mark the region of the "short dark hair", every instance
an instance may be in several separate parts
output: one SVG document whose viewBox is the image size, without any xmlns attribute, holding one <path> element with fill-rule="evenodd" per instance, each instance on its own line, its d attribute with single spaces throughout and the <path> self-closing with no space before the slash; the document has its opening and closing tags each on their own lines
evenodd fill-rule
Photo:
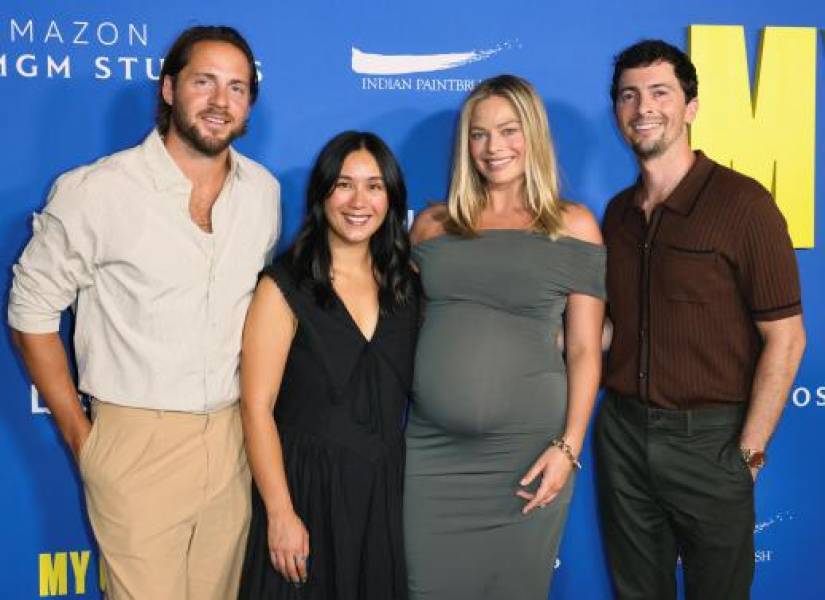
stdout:
<svg viewBox="0 0 825 600">
<path fill-rule="evenodd" d="M 407 215 L 407 190 L 400 167 L 388 146 L 376 135 L 370 132 L 346 131 L 337 135 L 325 144 L 316 159 L 310 175 L 306 195 L 306 218 L 294 244 L 289 251 L 291 268 L 296 282 L 309 281 L 318 304 L 323 307 L 331 306 L 334 295 L 330 274 L 331 258 L 328 236 L 329 227 L 324 209 L 325 202 L 332 194 L 345 160 L 351 153 L 364 149 L 375 159 L 383 178 L 388 200 L 388 210 L 383 223 L 370 239 L 370 247 L 375 275 L 379 288 L 379 299 L 382 310 L 390 312 L 404 305 L 414 297 L 416 283 L 410 264 L 410 244 L 405 222 Z"/>
<path fill-rule="evenodd" d="M 166 76 L 170 76 L 174 79 L 178 74 L 189 62 L 194 45 L 199 42 L 210 41 L 224 42 L 232 45 L 244 54 L 247 59 L 250 71 L 249 91 L 250 95 L 250 104 L 254 104 L 258 94 L 258 76 L 254 57 L 250 46 L 237 30 L 228 26 L 195 26 L 183 31 L 173 43 L 164 59 L 159 79 L 158 95 L 156 117 L 156 125 L 161 135 L 165 135 L 169 128 L 172 108 L 165 100 L 163 96 L 163 83 Z"/>
<path fill-rule="evenodd" d="M 689 57 L 678 48 L 662 40 L 654 39 L 648 39 L 639 42 L 625 49 L 614 57 L 614 68 L 610 94 L 614 107 L 618 94 L 618 86 L 620 77 L 624 70 L 632 68 L 648 66 L 660 62 L 666 62 L 672 64 L 676 76 L 685 95 L 685 101 L 689 102 L 697 96 L 698 90 L 698 82 L 696 70 Z"/>
</svg>

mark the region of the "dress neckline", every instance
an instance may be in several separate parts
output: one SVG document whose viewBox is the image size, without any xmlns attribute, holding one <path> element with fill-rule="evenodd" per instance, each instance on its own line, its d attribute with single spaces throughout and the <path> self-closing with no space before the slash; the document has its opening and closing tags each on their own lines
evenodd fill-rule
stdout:
<svg viewBox="0 0 825 600">
<path fill-rule="evenodd" d="M 379 332 L 383 320 L 381 307 L 379 299 L 378 313 L 375 326 L 369 338 L 358 324 L 349 310 L 347 306 L 333 286 L 332 290 L 335 300 L 344 316 L 344 320 L 348 322 L 350 327 L 355 331 L 365 344 L 371 344 L 376 338 Z"/>
<path fill-rule="evenodd" d="M 422 246 L 429 243 L 433 243 L 444 240 L 459 240 L 470 241 L 493 237 L 500 235 L 510 235 L 514 234 L 525 237 L 542 239 L 552 243 L 567 243 L 578 244 L 598 250 L 606 251 L 606 247 L 602 244 L 598 244 L 570 236 L 562 235 L 554 239 L 539 231 L 516 228 L 488 228 L 479 230 L 477 236 L 473 237 L 463 237 L 448 233 L 444 233 L 439 235 L 417 243 L 414 247 Z"/>
</svg>

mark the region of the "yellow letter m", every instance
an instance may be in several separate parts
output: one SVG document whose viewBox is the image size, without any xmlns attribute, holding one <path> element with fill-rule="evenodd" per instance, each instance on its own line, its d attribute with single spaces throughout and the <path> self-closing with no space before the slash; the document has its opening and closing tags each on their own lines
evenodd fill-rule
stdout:
<svg viewBox="0 0 825 600">
<path fill-rule="evenodd" d="M 691 143 L 717 161 L 756 179 L 771 191 L 787 221 L 792 240 L 797 248 L 814 247 L 814 194 L 817 32 L 816 28 L 768 27 L 763 31 L 753 100 L 750 91 L 748 63 L 743 27 L 737 26 L 713 26 L 695 25 L 690 27 L 689 38 L 690 56 L 697 70 L 700 86 L 700 110 L 691 130 Z"/>
<path fill-rule="evenodd" d="M 53 555 L 48 553 L 43 553 L 39 554 L 39 593 L 40 597 L 67 595 L 68 591 L 67 578 L 68 580 L 68 573 L 67 552 L 58 552 Z"/>
</svg>

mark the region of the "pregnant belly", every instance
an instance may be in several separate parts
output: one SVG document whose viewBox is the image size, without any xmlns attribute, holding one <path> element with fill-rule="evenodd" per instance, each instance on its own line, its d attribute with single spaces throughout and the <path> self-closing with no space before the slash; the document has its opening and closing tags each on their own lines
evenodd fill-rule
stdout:
<svg viewBox="0 0 825 600">
<path fill-rule="evenodd" d="M 563 422 L 566 406 L 566 375 L 549 328 L 540 322 L 482 307 L 454 309 L 446 308 L 429 311 L 421 331 L 416 352 L 415 376 L 413 390 L 416 416 L 444 430 L 458 434 L 477 435 L 487 433 L 526 432 L 553 429 Z"/>
</svg>

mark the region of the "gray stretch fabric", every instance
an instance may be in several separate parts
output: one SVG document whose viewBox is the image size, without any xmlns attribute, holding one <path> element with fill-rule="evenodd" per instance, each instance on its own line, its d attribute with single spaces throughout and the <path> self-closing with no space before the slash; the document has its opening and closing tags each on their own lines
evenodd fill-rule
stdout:
<svg viewBox="0 0 825 600">
<path fill-rule="evenodd" d="M 525 516 L 520 513 L 525 501 L 515 496 L 519 480 L 552 439 L 563 432 L 566 414 L 566 370 L 555 339 L 570 292 L 604 297 L 605 248 L 564 236 L 555 241 L 541 234 L 512 230 L 484 230 L 477 238 L 439 237 L 418 244 L 412 253 L 421 273 L 426 303 L 416 356 L 413 405 L 408 425 L 404 507 L 405 537 L 411 600 L 545 599 L 572 492 L 573 477 L 554 502 Z"/>
</svg>

